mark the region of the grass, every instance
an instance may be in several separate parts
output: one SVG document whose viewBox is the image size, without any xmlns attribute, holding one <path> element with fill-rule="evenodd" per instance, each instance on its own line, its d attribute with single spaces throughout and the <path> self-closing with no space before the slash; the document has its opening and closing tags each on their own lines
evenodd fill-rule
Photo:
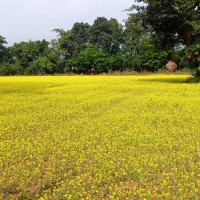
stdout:
<svg viewBox="0 0 200 200">
<path fill-rule="evenodd" d="M 79 199 L 200 199 L 200 141 L 199 137 L 200 129 L 199 123 L 200 109 L 200 84 L 186 84 L 187 75 L 150 75 L 148 76 L 79 76 L 15 77 L 0 77 L 0 199 Z"/>
</svg>

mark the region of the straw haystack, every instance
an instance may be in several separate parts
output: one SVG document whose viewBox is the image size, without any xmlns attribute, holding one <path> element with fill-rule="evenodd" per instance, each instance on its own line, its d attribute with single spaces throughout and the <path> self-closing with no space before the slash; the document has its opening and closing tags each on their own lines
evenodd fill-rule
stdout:
<svg viewBox="0 0 200 200">
<path fill-rule="evenodd" d="M 166 65 L 166 67 L 169 72 L 173 72 L 176 71 L 177 67 L 177 64 L 173 61 L 172 60 L 168 61 L 168 63 Z"/>
</svg>

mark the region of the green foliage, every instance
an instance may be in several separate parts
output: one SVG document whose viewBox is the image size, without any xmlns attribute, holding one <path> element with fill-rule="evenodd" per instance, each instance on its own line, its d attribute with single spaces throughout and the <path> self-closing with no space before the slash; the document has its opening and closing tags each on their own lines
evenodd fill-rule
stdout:
<svg viewBox="0 0 200 200">
<path fill-rule="evenodd" d="M 167 52 L 162 50 L 158 39 L 154 37 L 149 34 L 149 30 L 146 28 L 142 27 L 142 23 L 141 20 L 137 20 L 134 16 L 130 17 L 129 17 L 126 23 L 126 27 L 124 31 L 124 38 L 125 42 L 123 46 L 123 53 L 124 51 L 126 65 L 133 69 L 137 71 L 144 71 L 142 70 L 151 71 L 156 71 L 160 68 L 161 68 L 166 64 L 167 58 Z"/>
<path fill-rule="evenodd" d="M 24 73 L 23 67 L 21 65 L 17 64 L 14 64 L 4 63 L 0 65 L 0 75 L 6 76 L 11 75 L 23 75 Z"/>
<path fill-rule="evenodd" d="M 36 75 L 41 73 L 41 71 L 39 71 L 39 70 L 35 65 L 31 64 L 29 64 L 29 66 L 24 70 L 24 74 L 27 75 Z"/>
<path fill-rule="evenodd" d="M 122 41 L 123 29 L 122 25 L 120 25 L 116 19 L 112 18 L 109 20 L 108 20 L 104 17 L 98 17 L 94 22 L 92 26 L 90 27 L 89 32 L 89 42 L 93 44 L 98 46 L 99 49 L 103 49 L 107 52 L 111 54 L 117 53 L 119 51 L 120 45 Z"/>
<path fill-rule="evenodd" d="M 157 71 L 158 69 L 163 67 L 166 63 L 167 59 L 167 55 L 166 51 L 163 51 L 159 43 L 159 40 L 151 35 L 149 29 L 142 26 L 142 21 L 138 19 L 134 14 L 133 16 L 129 17 L 125 25 L 124 36 L 124 40 L 125 42 L 123 46 L 123 50 L 126 64 L 128 67 L 133 69 L 137 71 L 144 71 L 142 70 L 151 71 Z"/>
<path fill-rule="evenodd" d="M 85 49 L 85 43 L 88 43 L 89 39 L 89 29 L 90 25 L 87 23 L 82 23 L 84 22 L 78 23 L 78 22 L 74 24 L 71 30 L 72 38 L 73 43 L 74 41 L 74 48 L 72 56 L 75 56 L 83 50 Z"/>
<path fill-rule="evenodd" d="M 0 75 L 31 74 L 77 73 L 90 74 L 96 74 L 106 72 L 133 70 L 138 71 L 149 71 L 154 72 L 159 69 L 163 69 L 169 59 L 176 62 L 179 69 L 190 68 L 196 69 L 196 75 L 200 75 L 200 8 L 199 0 L 184 1 L 170 0 L 137 0 L 137 2 L 142 2 L 146 4 L 133 5 L 129 10 L 130 12 L 124 27 L 114 18 L 108 20 L 104 17 L 98 17 L 92 25 L 81 22 L 76 22 L 70 30 L 56 29 L 52 30 L 58 34 L 58 37 L 50 42 L 44 40 L 40 41 L 33 41 L 16 43 L 12 46 L 8 48 L 5 47 L 6 41 L 4 37 L 0 36 Z"/>
<path fill-rule="evenodd" d="M 113 61 L 112 64 L 112 68 L 111 66 L 110 70 L 115 71 L 125 71 L 127 66 L 126 65 L 125 58 L 122 52 L 119 52 L 115 54 L 112 56 Z"/>
<path fill-rule="evenodd" d="M 98 50 L 97 46 L 91 45 L 93 44 L 88 43 L 87 45 L 86 43 L 86 49 L 79 54 L 78 56 L 68 60 L 68 64 L 74 71 L 74 72 L 90 74 L 91 73 L 99 73 L 106 72 L 109 70 L 113 63 L 113 57 L 111 56 L 107 53 L 102 50 Z"/>
<path fill-rule="evenodd" d="M 156 47 L 154 41 L 151 37 L 146 37 L 148 38 L 143 38 L 141 42 L 139 43 L 138 48 L 138 54 L 133 61 L 134 64 L 137 71 L 144 71 L 142 70 L 150 71 L 154 72 L 161 68 L 166 64 L 167 59 L 167 54 L 165 51 L 159 50 L 160 49 Z"/>
<path fill-rule="evenodd" d="M 66 59 L 70 58 L 72 55 L 74 47 L 73 39 L 71 35 L 71 31 L 65 31 L 62 29 L 54 29 L 53 31 L 57 32 L 59 37 L 57 40 L 55 40 L 53 45 L 56 46 L 57 49 L 60 50 L 61 55 Z"/>
<path fill-rule="evenodd" d="M 0 35 L 0 64 L 4 62 L 5 61 L 6 61 L 8 55 L 8 51 L 6 47 L 3 45 L 8 43 L 6 42 L 5 38 Z"/>
<path fill-rule="evenodd" d="M 200 76 L 200 38 L 192 45 L 191 49 L 194 55 L 193 57 L 193 61 L 194 65 L 197 69 L 196 74 L 196 76 Z"/>
<path fill-rule="evenodd" d="M 50 61 L 46 56 L 39 56 L 37 60 L 36 59 L 35 63 L 40 72 L 41 73 L 50 74 L 52 73 L 55 66 L 55 64 Z"/>
<path fill-rule="evenodd" d="M 64 73 L 66 69 L 66 58 L 64 54 L 63 55 L 63 50 L 61 49 L 60 48 L 56 40 L 52 40 L 50 46 L 48 55 L 47 53 L 46 55 L 49 59 L 55 66 L 54 69 L 54 73 Z"/>
<path fill-rule="evenodd" d="M 44 40 L 40 41 L 32 41 L 26 42 L 16 43 L 12 46 L 8 48 L 10 57 L 10 62 L 8 65 L 4 65 L 2 70 L 5 72 L 1 74 L 36 74 L 41 73 L 39 74 L 49 73 L 47 74 L 56 73 L 60 73 L 64 72 L 65 62 L 61 58 L 61 54 L 59 50 L 53 44 L 50 48 L 50 43 Z M 7 67 L 9 69 L 3 69 Z"/>
<path fill-rule="evenodd" d="M 94 58 L 94 66 L 95 70 L 97 73 L 108 72 L 111 67 L 113 64 L 113 57 L 108 54 L 101 51 L 97 52 L 96 53 L 96 54 Z"/>
<path fill-rule="evenodd" d="M 134 13 L 131 13 L 130 17 L 137 18 L 138 20 L 142 20 L 143 27 L 147 28 L 152 31 L 150 32 L 160 39 L 160 44 L 165 50 L 173 49 L 176 44 L 182 44 L 186 46 L 187 50 L 185 58 L 187 59 L 191 67 L 199 67 L 195 65 L 196 61 L 194 59 L 194 53 L 191 48 L 194 43 L 200 38 L 200 31 L 199 27 L 200 21 L 200 4 L 199 0 L 190 0 L 192 1 L 184 0 L 180 1 L 174 0 L 165 0 L 167 1 L 159 0 L 137 0 L 137 2 L 142 2 L 147 4 L 142 6 L 134 5 L 132 6 L 129 11 L 133 11 L 134 10 L 138 12 Z"/>
<path fill-rule="evenodd" d="M 77 55 L 81 51 L 85 48 L 85 43 L 87 43 L 89 39 L 88 33 L 90 25 L 87 23 L 82 23 L 84 22 L 78 23 L 78 22 L 74 24 L 71 30 L 65 31 L 62 29 L 54 29 L 53 31 L 57 32 L 58 34 L 57 46 L 61 51 L 62 49 L 62 55 L 67 59 Z"/>
<path fill-rule="evenodd" d="M 35 63 L 35 62 L 38 58 L 40 55 L 44 55 L 49 53 L 48 48 L 49 42 L 48 42 L 44 40 L 42 41 L 31 41 L 27 42 L 15 43 L 13 46 L 9 47 L 9 51 L 11 58 L 11 62 L 20 64 L 25 70 L 31 63 Z"/>
<path fill-rule="evenodd" d="M 200 83 L 200 77 L 198 76 L 194 76 L 196 77 L 190 77 L 185 81 L 188 83 Z"/>
<path fill-rule="evenodd" d="M 145 27 L 149 26 L 154 31 L 162 38 L 163 45 L 169 47 L 172 45 L 172 47 L 177 43 L 182 43 L 186 45 L 186 46 L 190 46 L 196 39 L 200 34 L 195 30 L 200 21 L 200 14 L 199 10 L 200 8 L 200 4 L 199 0 L 190 0 L 192 1 L 184 0 L 180 1 L 174 0 L 169 0 L 165 1 L 161 0 L 137 0 L 137 2 L 142 2 L 146 3 L 146 6 L 139 6 L 133 5 L 130 10 L 136 10 L 138 11 L 135 15 L 142 20 Z"/>
</svg>

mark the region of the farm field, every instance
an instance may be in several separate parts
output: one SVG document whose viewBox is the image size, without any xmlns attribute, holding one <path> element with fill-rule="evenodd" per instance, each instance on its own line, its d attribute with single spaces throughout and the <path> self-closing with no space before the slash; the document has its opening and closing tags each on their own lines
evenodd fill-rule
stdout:
<svg viewBox="0 0 200 200">
<path fill-rule="evenodd" d="M 64 76 L 0 77 L 0 199 L 37 199 L 44 200 L 73 199 L 189 199 L 200 199 L 200 84 L 185 84 L 186 75 L 149 75 L 147 76 Z"/>
</svg>

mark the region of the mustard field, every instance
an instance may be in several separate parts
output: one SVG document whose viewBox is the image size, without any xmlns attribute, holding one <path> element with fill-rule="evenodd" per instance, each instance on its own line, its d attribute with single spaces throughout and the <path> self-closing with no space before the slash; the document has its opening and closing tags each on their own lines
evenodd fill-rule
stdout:
<svg viewBox="0 0 200 200">
<path fill-rule="evenodd" d="M 69 199 L 73 200 L 80 199 L 192 199 L 200 199 L 200 84 L 185 84 L 186 75 L 150 75 L 148 76 L 66 76 L 0 77 L 0 199 L 8 200 L 13 199 L 23 200 L 30 199 L 50 200 Z"/>
</svg>

